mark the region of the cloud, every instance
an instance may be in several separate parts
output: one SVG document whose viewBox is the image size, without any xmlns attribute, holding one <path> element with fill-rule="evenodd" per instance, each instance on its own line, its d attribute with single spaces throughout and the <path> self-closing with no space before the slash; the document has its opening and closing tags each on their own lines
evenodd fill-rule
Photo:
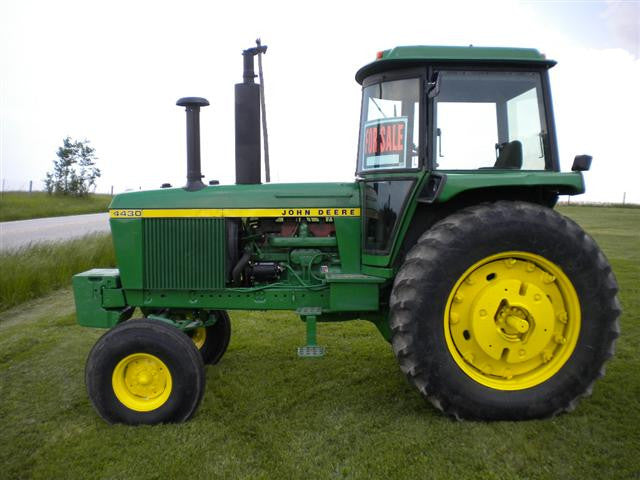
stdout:
<svg viewBox="0 0 640 480">
<path fill-rule="evenodd" d="M 640 2 L 633 0 L 629 1 L 607 0 L 605 9 L 601 15 L 605 22 L 609 31 L 620 43 L 622 47 L 631 53 L 637 58 L 640 57 Z"/>
<path fill-rule="evenodd" d="M 637 112 L 640 107 L 640 91 L 636 88 L 640 81 L 640 60 L 624 49 L 598 49 L 558 46 L 553 54 L 559 64 L 550 71 L 561 163 L 564 171 L 569 170 L 575 155 L 585 153 L 592 155 L 594 159 L 591 170 L 585 174 L 587 186 L 586 194 L 577 198 L 578 201 L 621 201 L 624 193 L 628 202 L 640 203 L 640 192 L 637 187 L 637 180 L 640 176 L 637 148 Z"/>
</svg>

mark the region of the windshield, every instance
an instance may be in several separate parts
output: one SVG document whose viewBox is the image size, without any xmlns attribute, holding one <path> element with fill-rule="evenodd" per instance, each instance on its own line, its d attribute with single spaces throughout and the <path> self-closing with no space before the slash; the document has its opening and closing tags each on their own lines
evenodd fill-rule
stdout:
<svg viewBox="0 0 640 480">
<path fill-rule="evenodd" d="M 418 168 L 420 147 L 419 140 L 420 78 L 405 79 L 383 82 L 367 86 L 363 90 L 363 94 L 358 163 L 358 171 L 373 171 L 387 169 L 397 169 Z"/>
<path fill-rule="evenodd" d="M 540 170 L 551 167 L 540 74 L 533 72 L 445 71 L 440 71 L 440 89 L 434 104 L 434 143 L 437 147 L 435 168 L 449 170 L 466 170 L 484 168 L 505 169 Z"/>
</svg>

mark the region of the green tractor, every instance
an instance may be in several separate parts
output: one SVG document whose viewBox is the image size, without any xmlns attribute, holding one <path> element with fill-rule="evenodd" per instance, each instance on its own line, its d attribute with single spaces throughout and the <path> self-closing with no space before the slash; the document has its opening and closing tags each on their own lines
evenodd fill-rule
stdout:
<svg viewBox="0 0 640 480">
<path fill-rule="evenodd" d="M 591 156 L 577 155 L 570 173 L 560 173 L 548 73 L 555 63 L 533 49 L 413 46 L 385 50 L 357 72 L 356 79 L 362 86 L 362 106 L 355 182 L 345 183 L 261 184 L 261 92 L 254 75 L 254 59 L 267 49 L 259 45 L 244 51 L 244 81 L 236 86 L 236 185 L 203 184 L 200 166 L 199 111 L 209 102 L 194 96 L 177 101 L 187 112 L 187 186 L 118 194 L 110 205 L 110 222 L 119 269 L 93 269 L 72 278 L 79 325 L 109 329 L 92 348 L 86 366 L 87 392 L 98 413 L 108 422 L 143 424 L 186 421 L 194 414 L 205 391 L 205 364 L 216 364 L 226 351 L 232 329 L 227 310 L 294 310 L 306 324 L 306 343 L 297 350 L 299 357 L 320 357 L 327 352 L 316 341 L 317 322 L 361 319 L 371 321 L 392 347 L 402 371 L 423 396 L 444 413 L 458 419 L 515 420 L 546 418 L 574 408 L 581 397 L 588 395 L 614 350 L 620 312 L 616 280 L 608 262 L 592 238 L 576 224 L 553 210 L 559 196 L 584 193 L 583 171 L 589 169 Z M 136 310 L 143 318 L 130 320 Z"/>
</svg>

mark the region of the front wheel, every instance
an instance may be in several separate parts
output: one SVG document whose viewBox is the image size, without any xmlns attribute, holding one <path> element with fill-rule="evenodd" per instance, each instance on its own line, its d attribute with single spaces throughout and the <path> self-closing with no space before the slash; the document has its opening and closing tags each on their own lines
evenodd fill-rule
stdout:
<svg viewBox="0 0 640 480">
<path fill-rule="evenodd" d="M 97 412 L 109 423 L 142 424 L 151 424 L 186 421 L 193 415 L 204 393 L 205 380 L 204 365 L 200 354 L 190 339 L 177 329 L 160 321 L 143 319 L 124 322 L 106 333 L 96 343 L 90 353 L 86 364 L 85 377 L 88 394 Z"/>
<path fill-rule="evenodd" d="M 595 380 L 604 374 L 604 363 L 612 355 L 618 331 L 619 304 L 616 296 L 617 284 L 608 262 L 595 243 L 578 225 L 550 209 L 521 202 L 498 202 L 468 208 L 446 218 L 427 231 L 410 252 L 396 278 L 390 301 L 391 313 L 392 344 L 402 370 L 426 398 L 443 411 L 458 418 L 497 420 L 516 420 L 548 417 L 574 408 L 580 398 L 589 393 Z"/>
</svg>

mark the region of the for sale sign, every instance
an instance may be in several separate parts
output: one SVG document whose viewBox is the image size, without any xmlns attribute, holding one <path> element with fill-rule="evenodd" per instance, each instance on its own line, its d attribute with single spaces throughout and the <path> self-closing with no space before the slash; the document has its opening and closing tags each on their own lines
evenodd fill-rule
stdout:
<svg viewBox="0 0 640 480">
<path fill-rule="evenodd" d="M 363 170 L 369 169 L 392 168 L 404 168 L 407 148 L 407 117 L 395 117 L 393 118 L 385 118 L 367 122 L 364 124 L 363 135 L 361 143 L 362 160 L 361 164 Z"/>
</svg>

